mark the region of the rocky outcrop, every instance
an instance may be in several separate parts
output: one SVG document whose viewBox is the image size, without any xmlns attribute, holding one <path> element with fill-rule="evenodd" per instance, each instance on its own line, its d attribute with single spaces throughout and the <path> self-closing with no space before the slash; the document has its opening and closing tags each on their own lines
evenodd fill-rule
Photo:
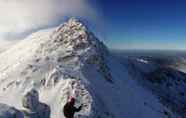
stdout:
<svg viewBox="0 0 186 118">
<path fill-rule="evenodd" d="M 18 110 L 16 108 L 12 107 L 9 106 L 4 104 L 0 104 L 0 118 L 23 118 L 23 114 Z"/>
<path fill-rule="evenodd" d="M 26 118 L 50 118 L 50 107 L 47 105 L 43 103 L 39 102 L 39 96 L 38 92 L 34 89 L 30 90 L 32 91 L 27 92 L 23 99 L 22 104 L 23 102 L 23 106 L 25 109 L 23 110 L 24 116 Z"/>
</svg>

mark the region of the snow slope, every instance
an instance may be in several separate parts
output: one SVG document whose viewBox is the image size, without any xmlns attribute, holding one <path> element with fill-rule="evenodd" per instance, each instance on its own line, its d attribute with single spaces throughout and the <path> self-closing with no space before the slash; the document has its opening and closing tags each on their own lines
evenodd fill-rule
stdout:
<svg viewBox="0 0 186 118">
<path fill-rule="evenodd" d="M 123 58 L 119 60 L 121 61 L 123 65 L 128 67 L 128 70 L 131 76 L 133 76 L 133 79 L 137 81 L 140 85 L 149 90 L 151 90 L 152 93 L 157 96 L 161 103 L 165 106 L 171 111 L 175 114 L 179 114 L 180 117 L 185 118 L 186 116 L 186 89 L 186 75 L 184 72 L 180 71 L 178 67 L 175 67 L 176 64 L 182 62 L 178 60 L 177 61 L 173 58 L 168 58 L 167 61 L 164 59 L 151 57 L 141 57 L 142 59 L 140 60 L 145 60 L 143 59 L 148 58 L 148 64 L 138 60 L 140 59 L 133 57 L 131 58 Z"/>
<path fill-rule="evenodd" d="M 10 49 L 0 54 L 1 61 L 0 62 L 0 102 L 17 108 L 18 109 L 24 109 L 22 106 L 22 100 L 24 93 L 33 88 L 37 89 L 40 94 L 40 101 L 49 105 L 51 109 L 51 118 L 62 118 L 63 116 L 62 110 L 63 106 L 67 101 L 70 96 L 75 96 L 77 99 L 77 105 L 84 104 L 82 111 L 76 114 L 76 117 L 83 118 L 87 117 L 90 118 L 163 118 L 167 116 L 168 109 L 162 105 L 158 98 L 135 82 L 129 72 L 127 66 L 123 66 L 115 57 L 111 55 L 103 43 L 98 40 L 88 29 L 83 23 L 76 19 L 73 18 L 56 28 L 43 30 L 33 34 L 24 40 L 15 45 Z"/>
<path fill-rule="evenodd" d="M 2 53 L 2 52 L 7 50 L 12 46 L 16 44 L 18 41 L 19 43 L 19 40 L 15 40 L 11 41 L 13 40 L 9 41 L 8 39 L 8 41 L 1 39 L 0 40 L 0 53 Z"/>
</svg>

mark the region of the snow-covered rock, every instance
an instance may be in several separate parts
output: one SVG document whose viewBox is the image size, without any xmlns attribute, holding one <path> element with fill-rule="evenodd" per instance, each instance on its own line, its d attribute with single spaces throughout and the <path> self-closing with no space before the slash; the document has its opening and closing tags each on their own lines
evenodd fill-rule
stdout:
<svg viewBox="0 0 186 118">
<path fill-rule="evenodd" d="M 13 107 L 7 106 L 9 105 L 1 104 L 0 105 L 0 118 L 23 118 L 23 116 L 22 112 L 21 112 Z"/>
<path fill-rule="evenodd" d="M 24 110 L 22 110 L 24 114 L 24 117 L 29 118 L 50 118 L 50 108 L 49 106 L 45 104 L 40 102 L 39 99 L 39 92 L 38 94 L 37 90 L 33 89 L 29 91 L 28 91 L 23 98 L 22 104 L 23 103 Z"/>
<path fill-rule="evenodd" d="M 132 79 L 127 66 L 124 67 L 115 57 L 109 54 L 109 52 L 102 42 L 97 39 L 88 29 L 83 23 L 76 19 L 73 18 L 56 28 L 43 30 L 33 34 L 24 40 L 21 41 L 10 49 L 0 54 L 1 61 L 0 62 L 0 102 L 13 106 L 19 109 L 24 109 L 25 107 L 33 112 L 33 108 L 37 107 L 38 99 L 49 106 L 51 110 L 51 118 L 63 118 L 62 108 L 70 96 L 76 97 L 77 101 L 76 105 L 84 104 L 82 110 L 74 116 L 81 118 L 87 117 L 90 118 L 158 118 L 165 117 L 164 111 L 168 109 L 160 103 L 159 99 L 150 92 L 139 85 Z M 39 92 L 39 94 L 35 94 L 35 92 L 31 92 L 33 97 L 25 97 L 24 93 L 33 88 Z M 22 98 L 26 98 L 26 102 L 22 105 Z"/>
</svg>

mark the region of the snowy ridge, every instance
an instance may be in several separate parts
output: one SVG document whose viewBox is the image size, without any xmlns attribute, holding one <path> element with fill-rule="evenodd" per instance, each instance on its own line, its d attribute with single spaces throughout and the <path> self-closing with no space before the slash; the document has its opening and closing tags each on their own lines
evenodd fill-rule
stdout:
<svg viewBox="0 0 186 118">
<path fill-rule="evenodd" d="M 0 54 L 1 61 L 0 62 L 0 102 L 17 108 L 18 109 L 24 109 L 22 105 L 22 98 L 27 91 L 33 88 L 38 90 L 40 94 L 39 97 L 40 101 L 50 106 L 51 112 L 51 118 L 63 118 L 62 108 L 70 96 L 75 96 L 77 99 L 77 105 L 84 104 L 83 108 L 80 112 L 76 114 L 76 117 L 83 118 L 125 118 L 123 117 L 132 118 L 160 118 L 166 116 L 163 111 L 167 110 L 159 101 L 156 97 L 132 80 L 132 77 L 127 70 L 127 66 L 125 67 L 116 59 L 110 54 L 104 44 L 97 39 L 88 29 L 83 23 L 76 19 L 73 18 L 56 28 L 44 30 L 33 34 L 10 49 Z"/>
<path fill-rule="evenodd" d="M 164 113 L 166 113 L 168 117 L 176 117 L 171 115 L 171 113 L 172 111 L 175 115 L 176 114 L 180 116 L 178 117 L 185 118 L 186 114 L 185 115 L 186 105 L 186 91 L 185 93 L 186 85 L 186 74 L 175 67 L 175 62 L 178 63 L 179 61 L 172 60 L 174 61 L 169 61 L 173 58 L 168 58 L 169 62 L 166 61 L 164 64 L 164 59 L 158 59 L 158 63 L 155 58 L 149 58 L 149 63 L 145 63 L 134 59 L 134 57 L 132 58 L 123 58 L 121 62 L 123 61 L 123 65 L 128 67 L 129 72 L 132 77 L 133 75 L 133 79 L 143 86 L 145 88 L 152 91 L 153 94 L 157 96 L 161 103 L 169 109 L 171 112 L 166 112 Z M 143 59 L 148 57 L 143 57 Z"/>
</svg>

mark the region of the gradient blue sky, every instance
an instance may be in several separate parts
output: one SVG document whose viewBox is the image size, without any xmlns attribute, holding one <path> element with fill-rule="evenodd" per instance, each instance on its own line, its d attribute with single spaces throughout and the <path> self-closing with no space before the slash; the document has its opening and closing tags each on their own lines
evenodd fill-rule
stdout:
<svg viewBox="0 0 186 118">
<path fill-rule="evenodd" d="M 89 26 L 96 34 L 102 40 L 111 48 L 124 49 L 170 49 L 172 50 L 177 49 L 182 50 L 186 50 L 186 0 L 0 0 L 0 16 L 4 16 L 0 18 L 0 44 L 4 41 L 18 40 L 22 39 L 29 34 L 36 31 L 44 28 L 48 28 L 52 27 L 57 26 L 62 23 L 68 17 L 73 16 L 83 18 Z"/>
<path fill-rule="evenodd" d="M 106 41 L 107 45 L 112 48 L 127 49 L 181 49 L 186 49 L 186 0 L 94 0 L 93 2 L 95 7 L 97 7 L 102 10 L 105 23 L 104 28 L 106 35 Z"/>
</svg>

